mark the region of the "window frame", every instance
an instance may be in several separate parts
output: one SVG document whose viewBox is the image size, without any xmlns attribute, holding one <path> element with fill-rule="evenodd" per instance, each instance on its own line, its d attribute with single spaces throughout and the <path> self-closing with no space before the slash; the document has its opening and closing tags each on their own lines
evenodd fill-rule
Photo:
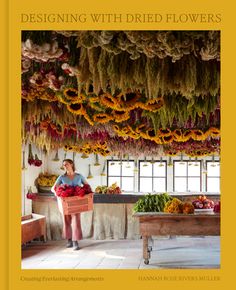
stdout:
<svg viewBox="0 0 236 290">
<path fill-rule="evenodd" d="M 208 164 L 214 162 L 211 160 L 206 160 L 206 193 L 208 189 L 208 178 L 219 178 L 219 185 L 220 185 L 221 185 L 221 174 L 218 175 L 220 176 L 208 176 Z M 214 160 L 215 163 L 218 163 L 218 165 L 216 166 L 220 166 L 220 161 L 218 160 Z M 220 186 L 219 186 L 219 194 L 220 192 Z"/>
<path fill-rule="evenodd" d="M 190 193 L 195 191 L 192 191 L 188 190 L 188 182 L 189 178 L 200 178 L 200 188 L 199 192 L 202 192 L 203 185 L 202 182 L 202 164 L 201 160 L 196 160 L 198 161 L 192 160 L 186 160 L 182 159 L 184 160 L 173 160 L 173 192 L 176 192 L 175 187 L 175 178 L 186 178 L 186 190 L 185 188 L 184 192 L 188 192 Z M 187 167 L 187 175 L 185 176 L 176 176 L 175 173 L 175 164 L 178 162 L 183 162 L 187 164 L 186 169 Z M 189 176 L 188 173 L 188 164 L 191 163 L 195 163 L 193 162 L 198 162 L 200 167 L 200 176 Z"/>
<path fill-rule="evenodd" d="M 158 160 L 154 160 L 156 161 L 152 163 L 152 162 L 145 160 L 139 160 L 138 165 L 138 192 L 141 192 L 140 188 L 140 184 L 141 182 L 140 178 L 152 178 L 152 192 L 154 192 L 154 179 L 158 178 L 161 179 L 165 179 L 165 192 L 167 192 L 167 160 L 162 160 L 161 162 Z M 140 173 L 141 172 L 140 169 L 142 163 L 151 163 L 152 167 L 152 176 L 141 176 Z M 154 176 L 154 163 L 165 163 L 165 176 Z"/>
<path fill-rule="evenodd" d="M 120 174 L 119 176 L 113 175 L 109 175 L 109 162 L 122 162 L 123 165 L 123 162 L 133 162 L 134 164 L 134 168 L 135 166 L 135 161 L 133 159 L 127 160 L 116 160 L 108 159 L 106 160 L 107 162 L 107 172 L 106 185 L 108 186 L 109 182 L 108 184 L 109 177 L 116 177 L 120 179 L 120 186 L 121 190 L 123 190 L 122 187 L 122 178 L 124 177 L 128 177 L 133 179 L 133 189 L 130 191 L 124 191 L 127 192 L 134 192 L 135 190 L 135 174 L 133 171 L 133 176 L 130 176 L 122 175 L 122 164 L 120 167 Z"/>
</svg>

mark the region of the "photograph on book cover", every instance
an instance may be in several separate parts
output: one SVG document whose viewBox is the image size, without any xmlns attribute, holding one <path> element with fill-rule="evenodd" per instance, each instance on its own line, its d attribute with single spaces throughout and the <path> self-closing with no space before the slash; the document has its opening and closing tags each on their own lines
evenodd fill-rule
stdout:
<svg viewBox="0 0 236 290">
<path fill-rule="evenodd" d="M 8 171 L 14 182 L 9 182 L 8 213 L 8 252 L 9 289 L 59 289 L 70 288 L 103 289 L 128 286 L 137 289 L 155 289 L 159 287 L 183 289 L 194 287 L 221 289 L 224 284 L 233 280 L 233 254 L 232 213 L 233 199 L 232 194 L 234 138 L 232 118 L 236 104 L 232 96 L 234 80 L 233 38 L 229 28 L 233 19 L 233 12 L 210 0 L 204 2 L 204 12 L 200 0 L 194 7 L 187 1 L 171 1 L 171 8 L 159 3 L 120 3 L 103 1 L 80 4 L 73 0 L 63 4 L 42 0 L 40 5 L 24 0 L 20 3 L 11 0 L 9 8 L 9 96 L 8 101 L 9 167 Z"/>
<path fill-rule="evenodd" d="M 22 220 L 21 224 L 22 244 L 22 269 L 211 269 L 220 268 L 220 31 L 115 31 L 60 31 L 22 31 L 21 71 L 22 147 Z"/>
</svg>

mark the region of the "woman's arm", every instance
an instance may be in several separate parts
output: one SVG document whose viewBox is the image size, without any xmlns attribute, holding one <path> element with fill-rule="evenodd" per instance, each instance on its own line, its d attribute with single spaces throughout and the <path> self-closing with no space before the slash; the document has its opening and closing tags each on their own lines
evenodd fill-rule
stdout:
<svg viewBox="0 0 236 290">
<path fill-rule="evenodd" d="M 88 186 L 89 184 L 85 178 L 85 177 L 81 175 L 81 180 L 83 185 L 87 184 Z"/>
<path fill-rule="evenodd" d="M 87 184 L 88 185 L 90 184 L 85 180 L 81 182 L 83 183 L 83 185 Z"/>
</svg>

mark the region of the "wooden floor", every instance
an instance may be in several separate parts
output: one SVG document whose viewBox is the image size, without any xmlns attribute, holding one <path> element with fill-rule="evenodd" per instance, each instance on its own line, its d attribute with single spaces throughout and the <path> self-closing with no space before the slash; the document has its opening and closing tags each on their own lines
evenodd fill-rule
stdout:
<svg viewBox="0 0 236 290">
<path fill-rule="evenodd" d="M 34 241 L 26 246 L 22 246 L 22 269 L 194 269 L 211 269 L 220 268 L 220 237 L 213 236 L 209 237 L 169 237 L 155 238 L 151 258 L 148 266 L 144 264 L 142 256 L 142 240 L 97 240 L 87 239 L 80 241 L 81 250 L 75 252 L 72 248 L 65 248 L 66 240 L 56 241 L 49 241 L 45 243 L 38 241 Z"/>
</svg>

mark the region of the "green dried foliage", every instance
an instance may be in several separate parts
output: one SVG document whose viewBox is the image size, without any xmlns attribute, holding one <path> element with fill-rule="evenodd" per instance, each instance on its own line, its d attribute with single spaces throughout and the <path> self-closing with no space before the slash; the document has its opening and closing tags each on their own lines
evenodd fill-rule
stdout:
<svg viewBox="0 0 236 290">
<path fill-rule="evenodd" d="M 178 127 L 183 127 L 190 118 L 195 123 L 197 116 L 202 117 L 204 113 L 208 126 L 209 122 L 210 113 L 213 113 L 217 107 L 219 103 L 219 96 L 196 96 L 189 100 L 182 97 L 174 94 L 175 95 L 169 95 L 164 97 L 164 101 L 165 105 L 156 113 L 145 111 L 143 111 L 142 116 L 146 117 L 152 121 L 153 127 L 156 133 L 159 128 L 170 128 L 173 126 L 174 118 L 177 123 Z"/>
</svg>

